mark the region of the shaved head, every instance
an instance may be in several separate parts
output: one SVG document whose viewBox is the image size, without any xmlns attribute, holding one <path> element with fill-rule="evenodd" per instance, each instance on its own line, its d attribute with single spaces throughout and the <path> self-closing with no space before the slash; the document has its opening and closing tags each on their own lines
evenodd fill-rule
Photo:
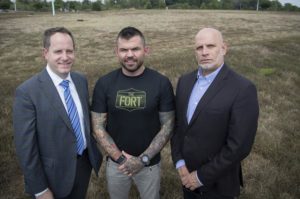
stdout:
<svg viewBox="0 0 300 199">
<path fill-rule="evenodd" d="M 212 28 L 203 28 L 196 34 L 195 39 L 195 53 L 198 64 L 201 69 L 202 69 L 203 75 L 207 75 L 213 72 L 220 67 L 221 67 L 224 62 L 224 57 L 226 53 L 227 49 L 227 47 L 223 41 L 223 37 L 220 31 L 216 29 Z"/>
<path fill-rule="evenodd" d="M 204 28 L 200 30 L 195 37 L 195 40 L 197 40 L 197 38 L 202 36 L 205 35 L 214 35 L 214 37 L 219 41 L 217 42 L 223 43 L 223 38 L 222 34 L 219 30 L 212 28 Z"/>
</svg>

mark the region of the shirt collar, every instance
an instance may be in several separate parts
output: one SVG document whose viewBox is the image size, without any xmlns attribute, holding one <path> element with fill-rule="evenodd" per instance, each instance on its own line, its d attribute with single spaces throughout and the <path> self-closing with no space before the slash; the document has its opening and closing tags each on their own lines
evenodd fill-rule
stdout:
<svg viewBox="0 0 300 199">
<path fill-rule="evenodd" d="M 205 79 L 211 81 L 213 81 L 221 69 L 223 67 L 224 63 L 221 65 L 222 66 L 218 68 L 213 72 L 205 76 L 202 75 L 202 71 L 201 67 L 199 67 L 197 75 L 197 80 L 200 78 Z"/>
<path fill-rule="evenodd" d="M 47 63 L 46 69 L 50 77 L 55 85 L 55 86 L 59 86 L 60 83 L 64 80 L 69 80 L 70 83 L 72 83 L 72 80 L 69 72 L 68 75 L 66 79 L 63 79 L 53 72 L 53 71 Z"/>
</svg>

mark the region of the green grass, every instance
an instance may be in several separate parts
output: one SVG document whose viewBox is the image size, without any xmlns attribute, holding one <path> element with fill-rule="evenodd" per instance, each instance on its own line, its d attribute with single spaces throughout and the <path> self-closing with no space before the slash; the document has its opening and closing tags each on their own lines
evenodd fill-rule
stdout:
<svg viewBox="0 0 300 199">
<path fill-rule="evenodd" d="M 124 10 L 120 11 L 94 13 L 60 14 L 54 17 L 46 13 L 38 13 L 0 14 L 0 103 L 0 141 L 0 198 L 25 198 L 23 180 L 21 172 L 16 159 L 13 138 L 11 112 L 14 93 L 16 86 L 43 68 L 45 64 L 41 56 L 42 44 L 42 32 L 47 28 L 53 26 L 65 26 L 71 30 L 75 37 L 77 48 L 76 56 L 77 60 L 74 69 L 82 72 L 87 75 L 91 94 L 95 83 L 99 77 L 118 67 L 118 63 L 113 52 L 115 37 L 120 29 L 129 25 L 135 26 L 144 32 L 151 51 L 146 63 L 147 66 L 155 69 L 169 77 L 175 89 L 178 78 L 183 74 L 196 69 L 193 47 L 193 37 L 201 27 L 208 26 L 216 27 L 222 31 L 230 47 L 225 61 L 235 70 L 252 80 L 257 86 L 259 98 L 260 110 L 259 126 L 254 146 L 250 156 L 243 161 L 243 166 L 245 186 L 240 197 L 242 199 L 300 199 L 300 159 L 298 153 L 300 149 L 300 110 L 300 76 L 299 58 L 300 46 L 300 13 L 294 13 L 235 11 L 196 11 L 178 10 L 174 11 L 154 10 Z M 161 190 L 161 198 L 170 199 L 181 199 L 180 181 L 171 161 L 169 144 L 163 150 Z M 104 171 L 104 163 L 98 179 L 93 174 L 89 188 L 88 198 L 108 198 L 105 182 Z M 133 187 L 130 198 L 138 198 L 137 190 Z M 84 19 L 79 23 L 77 19 Z"/>
</svg>

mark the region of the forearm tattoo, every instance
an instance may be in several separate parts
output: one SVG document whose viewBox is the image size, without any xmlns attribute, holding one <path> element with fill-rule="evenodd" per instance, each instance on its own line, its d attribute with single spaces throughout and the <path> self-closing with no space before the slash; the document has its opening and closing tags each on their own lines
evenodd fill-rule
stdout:
<svg viewBox="0 0 300 199">
<path fill-rule="evenodd" d="M 161 124 L 161 129 L 158 133 L 154 138 L 149 146 L 144 153 L 145 154 L 147 154 L 150 158 L 150 159 L 154 157 L 157 153 L 161 151 L 170 138 L 173 131 L 175 118 L 175 112 L 173 111 L 169 112 L 160 112 L 159 115 L 160 120 Z"/>
<path fill-rule="evenodd" d="M 107 113 L 99 113 L 91 112 L 92 114 L 92 119 L 93 135 L 98 143 L 99 143 L 108 154 L 109 156 L 115 160 L 118 159 L 121 154 L 121 151 L 119 150 L 111 136 L 108 134 L 105 128 L 107 120 Z"/>
</svg>

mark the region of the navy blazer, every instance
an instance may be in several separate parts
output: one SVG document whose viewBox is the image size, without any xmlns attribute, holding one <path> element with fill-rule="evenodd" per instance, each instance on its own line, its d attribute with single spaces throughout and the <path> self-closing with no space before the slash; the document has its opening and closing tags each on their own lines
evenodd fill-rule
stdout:
<svg viewBox="0 0 300 199">
<path fill-rule="evenodd" d="M 249 153 L 253 144 L 257 128 L 259 110 L 256 87 L 250 81 L 234 72 L 225 63 L 222 68 L 198 104 L 189 125 L 186 118 L 187 109 L 190 95 L 197 77 L 197 70 L 183 76 L 179 79 L 176 92 L 176 116 L 175 133 L 171 140 L 172 159 L 175 165 L 179 159 L 184 159 L 187 167 L 190 172 L 197 170 L 198 177 L 204 185 L 201 189 L 207 189 L 222 195 L 231 196 L 235 196 L 239 195 L 240 189 L 240 185 L 242 185 L 241 162 Z"/>
<path fill-rule="evenodd" d="M 69 194 L 72 188 L 75 179 L 77 155 L 76 148 L 76 138 L 66 111 L 64 106 L 55 86 L 45 68 L 43 71 L 26 81 L 17 88 L 13 109 L 14 140 L 15 140 L 16 151 L 24 176 L 26 192 L 32 194 L 38 193 L 49 187 L 56 197 L 63 197 Z M 85 135 L 87 143 L 87 148 L 90 162 L 96 173 L 98 173 L 102 160 L 102 156 L 97 147 L 94 139 L 91 135 L 88 87 L 86 78 L 77 73 L 71 72 L 71 77 L 74 83 L 80 99 L 82 106 L 84 118 Z"/>
</svg>

